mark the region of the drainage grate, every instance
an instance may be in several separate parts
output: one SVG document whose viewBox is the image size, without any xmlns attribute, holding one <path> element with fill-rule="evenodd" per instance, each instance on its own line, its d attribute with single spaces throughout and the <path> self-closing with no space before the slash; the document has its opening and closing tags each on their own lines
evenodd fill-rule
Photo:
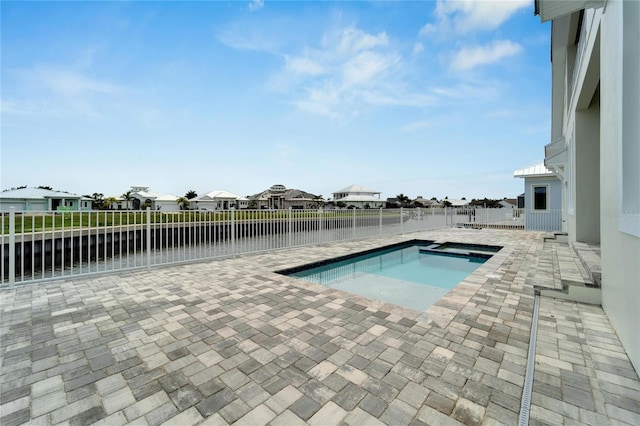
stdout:
<svg viewBox="0 0 640 426">
<path fill-rule="evenodd" d="M 534 300 L 534 306 L 528 355 L 525 380 L 524 384 L 520 411 L 519 426 L 525 426 L 529 424 L 529 418 L 531 402 L 531 397 L 535 365 L 535 354 L 537 334 L 537 328 L 539 312 L 539 300 L 540 296 L 536 293 Z"/>
</svg>

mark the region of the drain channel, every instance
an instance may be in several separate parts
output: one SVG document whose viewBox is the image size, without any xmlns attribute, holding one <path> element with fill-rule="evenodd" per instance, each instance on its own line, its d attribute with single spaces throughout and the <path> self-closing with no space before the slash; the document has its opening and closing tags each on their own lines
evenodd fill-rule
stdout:
<svg viewBox="0 0 640 426">
<path fill-rule="evenodd" d="M 535 366 L 535 356 L 539 310 L 539 295 L 535 293 L 533 315 L 532 319 L 531 332 L 528 355 L 525 380 L 523 388 L 520 411 L 519 426 L 526 426 L 529 422 L 529 418 L 531 402 L 531 397 L 534 374 Z"/>
</svg>

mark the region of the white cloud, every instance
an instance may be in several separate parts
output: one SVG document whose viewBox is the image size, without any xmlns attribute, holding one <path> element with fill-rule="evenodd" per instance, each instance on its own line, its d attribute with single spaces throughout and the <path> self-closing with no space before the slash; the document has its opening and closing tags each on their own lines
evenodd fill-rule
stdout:
<svg viewBox="0 0 640 426">
<path fill-rule="evenodd" d="M 359 53 L 342 65 L 342 74 L 343 84 L 348 86 L 368 83 L 383 75 L 387 70 L 400 62 L 398 57 L 392 54 L 384 55 L 369 51 Z"/>
<path fill-rule="evenodd" d="M 335 110 L 340 102 L 342 94 L 340 88 L 332 87 L 326 83 L 322 86 L 308 89 L 306 94 L 307 95 L 293 102 L 297 107 L 304 111 L 332 118 L 339 118 L 339 114 Z"/>
<path fill-rule="evenodd" d="M 472 0 L 463 1 L 455 0 L 438 0 L 435 11 L 435 22 L 428 23 L 420 31 L 420 35 L 431 35 L 436 34 L 440 36 L 447 35 L 451 33 L 464 34 L 482 30 L 486 31 L 496 29 L 513 15 L 523 9 L 532 7 L 532 0 Z"/>
<path fill-rule="evenodd" d="M 131 93 L 131 89 L 72 70 L 54 67 L 39 66 L 31 69 L 11 71 L 12 87 L 12 93 L 5 96 L 2 102 L 2 112 L 7 114 L 22 115 L 22 116 L 67 118 L 80 116 L 94 118 L 102 118 L 107 100 L 112 100 Z"/>
<path fill-rule="evenodd" d="M 388 45 L 388 38 L 385 32 L 382 32 L 376 35 L 368 34 L 358 29 L 350 27 L 341 32 L 339 35 L 339 40 L 337 48 L 337 52 L 344 54 L 356 53 L 365 50 L 374 49 L 372 48 Z"/>
<path fill-rule="evenodd" d="M 264 0 L 253 0 L 253 1 L 249 3 L 249 9 L 252 13 L 253 12 L 260 9 L 264 7 Z"/>
<path fill-rule="evenodd" d="M 396 87 L 392 86 L 385 87 L 378 91 L 370 91 L 363 94 L 363 98 L 368 103 L 372 105 L 383 106 L 404 106 L 420 108 L 435 105 L 437 102 L 437 98 L 432 95 L 424 93 L 416 93 L 406 90 L 396 91 Z"/>
<path fill-rule="evenodd" d="M 322 65 L 314 60 L 307 57 L 291 57 L 285 56 L 286 64 L 286 69 L 292 73 L 296 74 L 300 74 L 315 75 L 323 74 L 325 71 Z"/>
<path fill-rule="evenodd" d="M 413 53 L 413 55 L 417 55 L 424 51 L 424 46 L 422 43 L 418 42 L 414 44 Z"/>
<path fill-rule="evenodd" d="M 470 100 L 471 99 L 478 101 L 485 102 L 494 99 L 501 94 L 502 88 L 499 82 L 493 81 L 483 81 L 482 84 L 477 84 L 461 83 L 456 85 L 446 86 L 433 86 L 430 91 L 439 98 L 446 98 L 450 100 L 456 101 L 460 99 Z"/>
<path fill-rule="evenodd" d="M 405 66 L 402 55 L 390 45 L 390 39 L 384 31 L 374 34 L 367 33 L 353 26 L 349 26 L 325 33 L 318 46 L 314 48 L 307 47 L 297 54 L 282 55 L 285 59 L 284 68 L 271 78 L 270 84 L 272 89 L 288 94 L 294 98 L 291 102 L 302 110 L 334 118 L 357 115 L 364 109 L 372 106 L 393 105 L 423 106 L 432 103 L 432 97 L 407 90 L 403 78 L 403 70 Z"/>
<path fill-rule="evenodd" d="M 450 69 L 457 71 L 466 71 L 481 65 L 485 65 L 497 62 L 507 57 L 514 56 L 522 51 L 522 47 L 517 43 L 507 40 L 497 40 L 488 45 L 482 46 L 464 47 L 455 54 L 450 65 Z"/>
<path fill-rule="evenodd" d="M 64 117 L 67 113 L 59 108 L 57 105 L 53 105 L 47 101 L 35 100 L 26 100 L 4 99 L 0 101 L 0 111 L 4 114 L 9 114 L 29 116 L 44 116 L 58 118 Z"/>
<path fill-rule="evenodd" d="M 114 84 L 72 71 L 68 70 L 52 68 L 35 68 L 35 69 L 23 72 L 22 76 L 32 84 L 52 91 L 60 95 L 69 96 L 79 95 L 85 93 L 90 93 L 113 94 L 122 92 L 123 88 Z"/>
<path fill-rule="evenodd" d="M 230 27 L 220 31 L 217 35 L 218 40 L 224 44 L 235 49 L 242 50 L 248 50 L 268 52 L 273 53 L 277 52 L 278 43 L 270 37 L 268 33 L 253 29 L 243 30 L 236 28 Z"/>
</svg>

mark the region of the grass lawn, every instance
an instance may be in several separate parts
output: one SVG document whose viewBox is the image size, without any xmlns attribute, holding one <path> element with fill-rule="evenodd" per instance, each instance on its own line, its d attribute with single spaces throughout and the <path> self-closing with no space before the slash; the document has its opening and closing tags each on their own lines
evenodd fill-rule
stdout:
<svg viewBox="0 0 640 426">
<path fill-rule="evenodd" d="M 147 224 L 147 212 L 141 211 L 93 211 L 89 212 L 28 212 L 15 214 L 15 233 L 26 233 L 70 229 L 135 225 Z M 300 220 L 317 218 L 321 217 L 325 220 L 340 218 L 352 218 L 355 212 L 351 210 L 306 210 L 300 211 L 276 210 L 270 211 L 254 210 L 240 211 L 215 211 L 149 212 L 150 223 L 208 223 L 234 220 L 239 221 L 282 220 Z M 380 217 L 380 210 L 356 210 L 356 218 L 361 219 L 371 219 Z M 9 235 L 9 213 L 4 213 L 1 218 L 2 234 Z M 382 210 L 383 217 L 399 216 L 399 211 Z"/>
</svg>

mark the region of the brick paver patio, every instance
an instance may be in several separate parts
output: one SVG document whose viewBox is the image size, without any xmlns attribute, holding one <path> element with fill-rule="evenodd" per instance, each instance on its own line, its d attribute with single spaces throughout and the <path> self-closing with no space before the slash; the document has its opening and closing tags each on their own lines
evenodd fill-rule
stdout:
<svg viewBox="0 0 640 426">
<path fill-rule="evenodd" d="M 39 424 L 241 425 L 518 424 L 534 302 L 533 284 L 554 287 L 558 272 L 540 232 L 450 229 L 409 235 L 323 245 L 143 271 L 29 285 L 0 290 L 1 340 L 0 423 L 4 426 L 26 423 Z M 544 298 L 541 302 L 530 424 L 640 424 L 640 381 L 600 307 Z M 418 312 L 279 275 L 273 271 L 414 238 L 500 245 L 505 247 L 427 312 Z"/>
</svg>

